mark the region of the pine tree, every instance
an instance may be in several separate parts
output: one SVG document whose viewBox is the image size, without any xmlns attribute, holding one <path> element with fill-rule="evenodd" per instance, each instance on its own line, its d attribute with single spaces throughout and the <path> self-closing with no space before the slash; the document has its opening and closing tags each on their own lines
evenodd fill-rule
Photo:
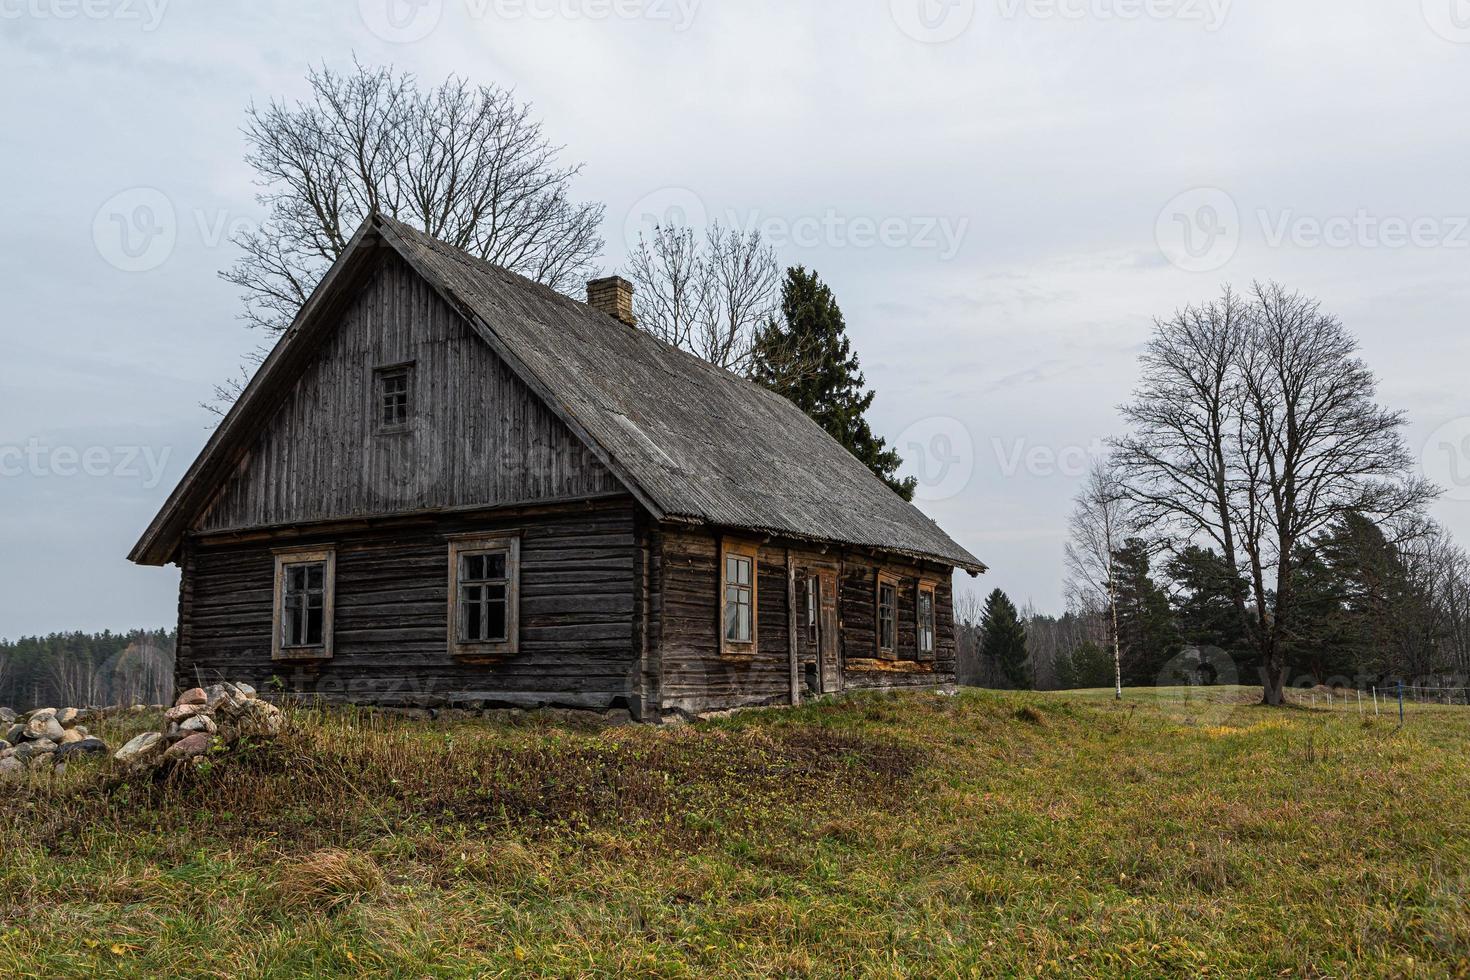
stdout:
<svg viewBox="0 0 1470 980">
<path fill-rule="evenodd" d="M 1020 620 L 1016 607 L 1003 591 L 997 589 L 987 598 L 982 624 L 983 635 L 982 654 L 991 660 L 1007 683 L 1014 689 L 1029 689 L 1033 686 L 1024 624 Z"/>
<path fill-rule="evenodd" d="M 895 473 L 902 461 L 897 452 L 887 447 L 885 440 L 875 435 L 865 417 L 876 395 L 868 389 L 857 357 L 846 334 L 844 318 L 830 288 L 815 274 L 798 265 L 788 270 L 782 292 L 781 323 L 773 322 L 757 334 L 752 357 L 751 378 L 795 404 L 907 501 L 912 499 L 917 480 L 896 478 Z"/>
<path fill-rule="evenodd" d="M 1167 594 L 1152 578 L 1149 549 L 1145 541 L 1135 538 L 1128 541 L 1115 555 L 1118 583 L 1118 631 L 1123 651 L 1125 680 L 1133 685 L 1151 685 L 1156 683 L 1162 670 L 1177 649 L 1178 638 Z"/>
</svg>

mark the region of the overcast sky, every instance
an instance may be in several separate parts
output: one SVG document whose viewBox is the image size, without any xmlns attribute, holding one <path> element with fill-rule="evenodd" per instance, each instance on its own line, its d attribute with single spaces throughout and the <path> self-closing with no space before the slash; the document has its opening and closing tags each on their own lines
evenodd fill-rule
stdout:
<svg viewBox="0 0 1470 980">
<path fill-rule="evenodd" d="M 1153 317 L 1264 277 L 1316 294 L 1360 336 L 1387 404 L 1407 411 L 1431 476 L 1452 488 L 1435 515 L 1470 540 L 1469 180 L 1470 3 L 1465 0 L 942 0 L 352 0 L 329 4 L 168 0 L 0 0 L 1 162 L 7 203 L 0 346 L 0 638 L 54 630 L 173 625 L 178 572 L 129 566 L 124 556 L 206 439 L 211 418 L 198 406 L 259 339 L 237 323 L 238 293 L 214 274 L 234 261 L 229 229 L 260 218 L 238 128 L 250 100 L 300 96 L 309 64 L 391 63 L 433 82 L 450 73 L 516 88 L 583 171 L 578 195 L 607 204 L 605 269 L 616 272 L 641 222 L 675 212 L 763 229 L 787 263 L 813 266 L 835 289 L 877 400 L 871 416 L 922 476 L 921 507 L 994 569 L 978 584 L 1059 611 L 1064 520 L 1088 455 L 1117 427 Z M 151 223 L 148 249 L 129 248 L 114 216 Z"/>
</svg>

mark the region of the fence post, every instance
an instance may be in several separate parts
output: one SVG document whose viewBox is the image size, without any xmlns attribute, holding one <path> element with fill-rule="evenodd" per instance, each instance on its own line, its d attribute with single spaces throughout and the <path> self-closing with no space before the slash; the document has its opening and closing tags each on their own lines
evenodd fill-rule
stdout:
<svg viewBox="0 0 1470 980">
<path fill-rule="evenodd" d="M 1363 714 L 1363 704 L 1361 694 L 1361 690 L 1355 690 L 1358 709 L 1360 716 Z"/>
<path fill-rule="evenodd" d="M 1405 718 L 1404 695 L 1404 689 L 1401 679 L 1398 683 L 1398 694 L 1400 717 L 1400 722 L 1401 728 L 1404 723 Z"/>
<path fill-rule="evenodd" d="M 1380 710 L 1376 687 L 1376 685 L 1371 687 L 1375 717 L 1380 716 Z"/>
</svg>

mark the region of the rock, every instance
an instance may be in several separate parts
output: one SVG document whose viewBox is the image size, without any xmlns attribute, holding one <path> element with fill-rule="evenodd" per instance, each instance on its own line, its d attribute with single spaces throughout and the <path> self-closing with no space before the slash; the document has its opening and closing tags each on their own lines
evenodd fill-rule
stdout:
<svg viewBox="0 0 1470 980">
<path fill-rule="evenodd" d="M 140 765 L 146 763 L 164 750 L 164 737 L 156 732 L 145 732 L 132 739 L 113 755 L 116 760 L 125 764 Z"/>
<path fill-rule="evenodd" d="M 58 711 L 55 716 L 55 720 L 65 728 L 70 728 L 76 725 L 81 719 L 81 712 L 75 708 L 66 708 Z"/>
<path fill-rule="evenodd" d="M 205 691 L 201 688 L 196 687 L 181 694 L 176 701 L 175 706 L 196 705 L 203 705 L 207 704 L 208 698 Z"/>
<path fill-rule="evenodd" d="M 216 709 L 222 704 L 237 704 L 247 700 L 233 684 L 226 682 L 214 685 L 206 689 L 207 706 L 212 709 Z"/>
<path fill-rule="evenodd" d="M 40 773 L 51 773 L 54 769 L 56 760 L 53 752 L 32 757 L 27 763 L 27 767 L 31 772 Z"/>
<path fill-rule="evenodd" d="M 134 704 L 128 709 L 131 714 L 144 714 L 148 709 L 146 705 L 140 703 L 138 704 Z"/>
<path fill-rule="evenodd" d="M 35 757 L 52 754 L 57 750 L 57 744 L 51 740 L 45 738 L 24 743 L 16 748 L 14 757 L 28 763 Z"/>
<path fill-rule="evenodd" d="M 85 734 L 74 729 L 68 729 L 63 732 L 62 737 L 58 740 L 58 744 L 62 746 L 79 742 L 85 740 L 87 736 Z"/>
<path fill-rule="evenodd" d="M 257 699 L 258 693 L 254 687 L 248 684 L 236 682 L 234 686 L 242 697 L 246 699 Z"/>
<path fill-rule="evenodd" d="M 218 729 L 213 719 L 208 714 L 198 714 L 187 719 L 179 725 L 180 731 L 187 734 L 199 732 L 207 734 L 214 734 Z"/>
<path fill-rule="evenodd" d="M 195 704 L 177 706 L 166 711 L 164 716 L 167 721 L 175 723 L 180 723 L 206 710 L 203 705 Z"/>
<path fill-rule="evenodd" d="M 22 724 L 16 724 L 11 726 L 3 737 L 3 739 L 13 745 L 18 745 L 25 737 L 26 727 Z"/>
<path fill-rule="evenodd" d="M 60 746 L 55 755 L 58 762 L 81 756 L 104 755 L 108 752 L 108 746 L 102 740 L 94 738 L 87 738 Z"/>
<path fill-rule="evenodd" d="M 53 708 L 41 708 L 36 709 L 25 716 L 28 723 L 33 722 L 42 722 L 54 718 L 57 713 L 57 709 Z"/>
<path fill-rule="evenodd" d="M 12 709 L 4 707 L 0 707 L 0 723 L 7 726 L 12 724 L 17 720 L 17 715 Z"/>
<path fill-rule="evenodd" d="M 37 717 L 33 717 L 27 722 L 25 730 L 27 737 L 34 739 L 45 738 L 59 742 L 65 731 L 64 727 L 56 720 L 54 712 Z"/>
<path fill-rule="evenodd" d="M 165 760 L 185 760 L 195 758 L 203 755 L 209 750 L 211 738 L 203 732 L 191 734 L 168 748 L 164 755 Z"/>
<path fill-rule="evenodd" d="M 0 758 L 0 783 L 18 781 L 23 778 L 26 767 L 22 761 L 13 757 Z"/>
<path fill-rule="evenodd" d="M 248 700 L 236 705 L 226 715 L 228 733 L 234 737 L 248 737 L 271 738 L 279 735 L 284 725 L 284 715 L 278 707 L 268 702 L 257 700 Z"/>
</svg>

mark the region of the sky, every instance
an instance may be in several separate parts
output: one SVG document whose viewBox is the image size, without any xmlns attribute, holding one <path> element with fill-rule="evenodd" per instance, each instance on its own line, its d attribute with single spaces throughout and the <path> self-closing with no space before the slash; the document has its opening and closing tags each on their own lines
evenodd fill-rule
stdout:
<svg viewBox="0 0 1470 980">
<path fill-rule="evenodd" d="M 240 130 L 249 103 L 303 96 L 310 65 L 391 64 L 433 83 L 451 74 L 508 87 L 532 104 L 566 161 L 584 163 L 574 194 L 606 205 L 604 272 L 618 272 L 640 227 L 670 215 L 761 230 L 784 263 L 814 267 L 836 292 L 876 401 L 869 417 L 920 479 L 919 505 L 993 570 L 971 588 L 1003 588 L 1020 603 L 1061 611 L 1065 520 L 1087 464 L 1115 434 L 1154 318 L 1262 278 L 1315 295 L 1360 337 L 1384 404 L 1408 413 L 1407 436 L 1427 474 L 1449 490 L 1433 514 L 1470 542 L 1470 330 L 1470 132 L 1462 108 L 1470 79 L 1470 3 L 1465 0 L 723 0 L 348 0 L 323 5 L 271 0 L 0 0 L 0 161 L 9 227 L 0 244 L 0 638 L 63 630 L 169 626 L 176 620 L 177 569 L 134 568 L 124 557 L 208 437 L 213 418 L 200 406 L 263 338 L 240 323 L 240 294 L 216 275 L 237 258 L 229 234 L 262 218 Z"/>
</svg>

